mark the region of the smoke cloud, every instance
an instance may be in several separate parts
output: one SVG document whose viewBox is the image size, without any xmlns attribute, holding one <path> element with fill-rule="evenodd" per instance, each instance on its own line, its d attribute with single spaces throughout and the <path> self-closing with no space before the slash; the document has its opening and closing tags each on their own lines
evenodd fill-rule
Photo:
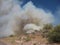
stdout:
<svg viewBox="0 0 60 45">
<path fill-rule="evenodd" d="M 26 4 L 21 8 L 21 7 L 18 3 L 18 1 L 10 0 L 0 0 L 0 37 L 4 37 L 14 34 L 18 32 L 21 33 L 18 31 L 22 31 L 23 29 L 26 25 L 32 23 L 30 24 L 34 24 L 38 26 L 41 26 L 45 24 L 53 23 L 54 19 L 54 18 L 53 14 L 49 11 L 50 12 L 46 12 L 45 10 L 35 7 L 31 1 Z"/>
<path fill-rule="evenodd" d="M 56 25 L 60 24 L 60 20 L 59 22 L 60 18 L 60 7 L 58 8 L 57 9 L 54 14 L 55 16 L 55 25 Z"/>
</svg>

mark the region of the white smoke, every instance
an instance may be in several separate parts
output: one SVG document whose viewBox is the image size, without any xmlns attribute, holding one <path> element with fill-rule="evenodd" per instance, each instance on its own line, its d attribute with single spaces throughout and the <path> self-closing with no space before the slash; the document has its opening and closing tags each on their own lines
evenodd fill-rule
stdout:
<svg viewBox="0 0 60 45">
<path fill-rule="evenodd" d="M 40 20 L 40 23 L 47 24 L 48 23 L 52 23 L 54 19 L 53 14 L 50 12 L 46 12 L 45 10 L 38 8 L 35 7 L 32 2 L 28 2 L 24 7 L 26 14 L 26 15 L 30 15 L 32 18 L 36 18 L 36 19 Z"/>
<path fill-rule="evenodd" d="M 34 6 L 32 2 L 28 2 L 27 4 L 23 6 L 23 8 L 21 8 L 21 6 L 17 3 L 15 2 L 17 1 L 11 0 L 0 0 L 0 37 L 3 37 L 11 35 L 11 34 L 15 34 L 17 32 L 14 33 L 14 31 L 18 31 L 22 29 L 22 27 L 23 29 L 25 25 L 31 23 L 32 25 L 32 23 L 36 24 L 40 26 L 44 24 L 52 23 L 54 19 L 54 18 L 51 12 L 47 12 L 42 9 L 39 9 Z"/>
<path fill-rule="evenodd" d="M 60 7 L 58 8 L 57 9 L 54 14 L 55 16 L 55 25 L 59 25 L 60 23 L 59 19 L 60 21 Z"/>
<path fill-rule="evenodd" d="M 26 24 L 23 29 L 24 31 L 25 29 L 26 33 L 31 33 L 36 31 L 40 31 L 43 27 L 44 26 L 38 26 L 34 24 L 33 24 L 29 23 L 31 24 Z"/>
</svg>

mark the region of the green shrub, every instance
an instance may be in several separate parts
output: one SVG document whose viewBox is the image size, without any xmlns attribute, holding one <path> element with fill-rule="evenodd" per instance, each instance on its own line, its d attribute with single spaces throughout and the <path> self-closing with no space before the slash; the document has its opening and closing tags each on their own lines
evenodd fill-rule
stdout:
<svg viewBox="0 0 60 45">
<path fill-rule="evenodd" d="M 43 30 L 41 32 L 43 37 L 46 38 L 48 37 L 48 33 L 49 33 L 51 29 L 52 31 L 53 25 L 52 24 L 46 24 L 43 28 Z"/>
<path fill-rule="evenodd" d="M 46 24 L 43 29 L 46 30 L 52 29 L 53 25 L 51 24 Z"/>
<path fill-rule="evenodd" d="M 51 30 L 48 34 L 48 41 L 51 42 L 57 43 L 60 42 L 60 25 L 57 26 L 53 28 L 55 29 Z"/>
</svg>

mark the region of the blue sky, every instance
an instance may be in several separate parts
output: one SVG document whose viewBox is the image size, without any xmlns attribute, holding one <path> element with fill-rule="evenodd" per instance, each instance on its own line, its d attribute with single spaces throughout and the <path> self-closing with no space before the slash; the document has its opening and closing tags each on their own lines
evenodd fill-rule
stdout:
<svg viewBox="0 0 60 45">
<path fill-rule="evenodd" d="M 53 13 L 56 9 L 56 8 L 60 6 L 60 0 L 22 0 L 23 2 L 22 6 L 23 5 L 27 3 L 27 2 L 32 1 L 35 6 L 39 8 L 42 8 L 51 10 Z"/>
<path fill-rule="evenodd" d="M 27 2 L 32 1 L 34 5 L 38 8 L 43 8 L 45 10 L 50 10 L 53 14 L 56 19 L 55 24 L 60 24 L 60 15 L 59 17 L 60 13 L 60 11 L 58 15 L 57 13 L 60 8 L 60 0 L 21 0 L 23 1 L 22 6 L 26 4 Z"/>
</svg>

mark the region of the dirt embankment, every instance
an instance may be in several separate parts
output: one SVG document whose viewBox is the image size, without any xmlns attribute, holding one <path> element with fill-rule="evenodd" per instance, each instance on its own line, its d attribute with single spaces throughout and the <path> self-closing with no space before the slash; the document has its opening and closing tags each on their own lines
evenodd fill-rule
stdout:
<svg viewBox="0 0 60 45">
<path fill-rule="evenodd" d="M 45 39 L 47 38 L 43 38 L 40 34 L 31 34 L 27 35 L 23 35 L 10 37 L 5 38 L 1 38 L 0 41 L 0 45 L 60 45 L 60 44 L 55 44 L 57 43 L 51 44 L 49 44 L 47 40 Z"/>
</svg>

